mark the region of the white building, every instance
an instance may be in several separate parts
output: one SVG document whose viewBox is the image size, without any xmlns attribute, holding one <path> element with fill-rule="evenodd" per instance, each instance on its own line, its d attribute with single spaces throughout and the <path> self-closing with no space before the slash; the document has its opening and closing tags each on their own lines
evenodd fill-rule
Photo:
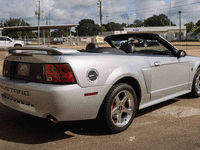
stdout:
<svg viewBox="0 0 200 150">
<path fill-rule="evenodd" d="M 179 38 L 179 26 L 160 26 L 158 27 L 138 27 L 124 28 L 124 31 L 127 31 L 128 34 L 133 33 L 154 33 L 159 34 L 165 37 L 166 39 L 171 40 L 175 40 Z M 186 26 L 181 26 L 181 35 L 182 35 L 181 39 L 185 39 L 186 37 Z"/>
</svg>

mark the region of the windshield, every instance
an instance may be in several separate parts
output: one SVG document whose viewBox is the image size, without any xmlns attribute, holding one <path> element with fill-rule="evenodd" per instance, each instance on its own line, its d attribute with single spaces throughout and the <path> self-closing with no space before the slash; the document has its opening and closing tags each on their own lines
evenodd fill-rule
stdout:
<svg viewBox="0 0 200 150">
<path fill-rule="evenodd" d="M 133 50 L 134 48 L 134 53 L 143 54 L 158 54 L 171 55 L 171 51 L 160 43 L 159 42 L 159 41 L 146 38 L 130 37 L 126 40 L 111 40 L 112 44 L 117 48 L 122 50 L 127 49 L 126 45 L 129 44 L 133 46 L 134 47 Z"/>
</svg>

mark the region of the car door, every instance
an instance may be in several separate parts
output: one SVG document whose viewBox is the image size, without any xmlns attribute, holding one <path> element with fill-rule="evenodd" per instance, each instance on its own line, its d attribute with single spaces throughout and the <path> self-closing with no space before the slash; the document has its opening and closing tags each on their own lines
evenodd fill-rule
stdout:
<svg viewBox="0 0 200 150">
<path fill-rule="evenodd" d="M 187 90 L 189 83 L 189 64 L 188 60 L 184 57 L 177 58 L 177 57 L 170 55 L 164 55 L 158 56 L 154 55 L 156 56 L 149 57 L 149 59 L 152 71 L 151 94 L 151 100 L 154 100 L 171 95 L 182 91 Z"/>
<path fill-rule="evenodd" d="M 6 38 L 5 45 L 7 47 L 13 47 L 14 46 L 12 40 L 10 38 Z"/>
<path fill-rule="evenodd" d="M 5 47 L 6 38 L 4 37 L 0 37 L 0 47 Z"/>
</svg>

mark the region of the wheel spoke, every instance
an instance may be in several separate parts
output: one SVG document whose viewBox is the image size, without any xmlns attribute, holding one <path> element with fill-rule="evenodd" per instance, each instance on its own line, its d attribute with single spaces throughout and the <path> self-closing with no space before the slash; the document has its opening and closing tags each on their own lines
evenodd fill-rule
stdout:
<svg viewBox="0 0 200 150">
<path fill-rule="evenodd" d="M 196 77 L 196 81 L 195 86 L 198 91 L 200 90 L 200 74 Z"/>
<path fill-rule="evenodd" d="M 111 117 L 112 116 L 116 114 L 118 114 L 118 108 L 117 107 L 113 108 L 113 109 L 111 113 Z"/>
<path fill-rule="evenodd" d="M 122 113 L 118 113 L 117 116 L 117 123 L 122 123 Z"/>
<path fill-rule="evenodd" d="M 198 83 L 200 83 L 199 75 L 196 79 L 196 83 L 200 84 Z"/>
<path fill-rule="evenodd" d="M 200 84 L 200 80 L 198 80 L 197 84 L 199 85 Z"/>
<path fill-rule="evenodd" d="M 196 83 L 195 86 L 199 92 L 200 89 L 199 86 L 200 85 Z"/>
<path fill-rule="evenodd" d="M 123 107 L 122 112 L 127 113 L 127 115 L 130 115 L 131 114 L 131 110 L 126 108 L 127 107 Z"/>
<path fill-rule="evenodd" d="M 119 106 L 121 102 L 118 94 L 115 98 L 116 106 L 116 107 L 120 107 Z"/>
<path fill-rule="evenodd" d="M 124 106 L 129 97 L 126 92 L 125 95 L 122 100 L 123 101 L 121 101 L 123 106 Z"/>
</svg>

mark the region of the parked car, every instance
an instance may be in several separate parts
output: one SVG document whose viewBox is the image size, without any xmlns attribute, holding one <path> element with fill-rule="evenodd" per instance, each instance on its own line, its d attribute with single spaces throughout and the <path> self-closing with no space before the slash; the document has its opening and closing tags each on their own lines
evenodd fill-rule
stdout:
<svg viewBox="0 0 200 150">
<path fill-rule="evenodd" d="M 130 44 L 134 44 L 134 46 L 138 47 L 142 47 L 155 46 L 159 46 L 159 44 L 157 40 L 149 40 L 138 38 L 131 38 L 128 40 Z"/>
<path fill-rule="evenodd" d="M 115 46 L 120 46 L 126 43 L 128 41 L 124 40 L 122 41 L 115 41 Z"/>
<path fill-rule="evenodd" d="M 65 39 L 65 38 L 53 38 L 53 41 L 51 41 L 51 44 L 58 44 L 56 43 L 63 44 Z"/>
<path fill-rule="evenodd" d="M 25 113 L 49 119 L 54 122 L 63 121 L 97 119 L 100 126 L 111 132 L 117 133 L 125 130 L 130 126 L 135 116 L 138 109 L 142 109 L 157 104 L 175 97 L 189 93 L 196 97 L 200 97 L 200 58 L 192 56 L 188 56 L 185 51 L 179 50 L 162 37 L 156 34 L 144 34 L 127 34 L 106 36 L 105 41 L 109 43 L 111 47 L 97 47 L 94 43 L 90 43 L 86 50 L 24 47 L 20 48 L 7 48 L 8 54 L 5 59 L 3 69 L 3 75 L 0 76 L 0 102 L 9 107 Z M 115 41 L 123 40 L 127 40 L 131 37 L 147 40 L 155 40 L 160 44 L 152 47 L 137 47 L 128 43 L 121 45 L 120 49 L 115 47 Z"/>
<path fill-rule="evenodd" d="M 23 47 L 24 45 L 24 41 L 15 40 L 7 36 L 0 36 L 0 47 Z"/>
</svg>

